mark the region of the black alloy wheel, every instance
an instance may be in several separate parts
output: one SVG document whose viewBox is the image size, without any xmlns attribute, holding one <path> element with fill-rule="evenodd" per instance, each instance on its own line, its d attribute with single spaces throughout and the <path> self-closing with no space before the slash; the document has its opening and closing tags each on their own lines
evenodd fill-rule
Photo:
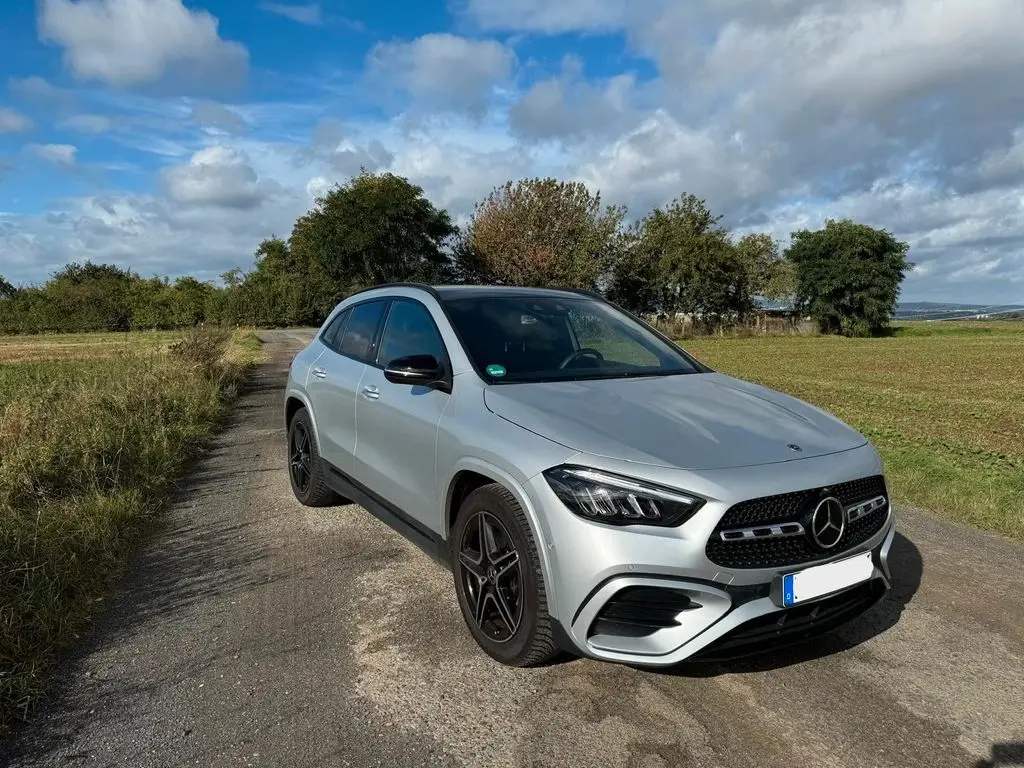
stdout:
<svg viewBox="0 0 1024 768">
<path fill-rule="evenodd" d="M 312 475 L 310 451 L 311 441 L 305 424 L 298 422 L 291 431 L 290 444 L 290 468 L 291 478 L 294 488 L 302 495 L 307 493 L 312 479 Z"/>
<path fill-rule="evenodd" d="M 459 569 L 465 593 L 476 625 L 488 638 L 497 643 L 504 643 L 514 637 L 522 621 L 523 613 L 521 559 L 507 530 L 498 518 L 488 511 L 482 510 L 475 513 L 463 530 L 459 553 Z"/>
<path fill-rule="evenodd" d="M 305 506 L 316 507 L 330 506 L 345 503 L 327 484 L 323 462 L 318 453 L 311 419 L 306 409 L 301 408 L 294 415 L 288 426 L 287 443 L 288 473 L 293 493 L 298 501 Z"/>
<path fill-rule="evenodd" d="M 545 664 L 558 656 L 561 650 L 554 639 L 555 621 L 548 613 L 547 593 L 538 550 L 529 520 L 514 495 L 504 487 L 495 483 L 475 489 L 462 502 L 449 535 L 450 559 L 460 609 L 470 633 L 483 651 L 503 664 L 520 668 Z"/>
</svg>

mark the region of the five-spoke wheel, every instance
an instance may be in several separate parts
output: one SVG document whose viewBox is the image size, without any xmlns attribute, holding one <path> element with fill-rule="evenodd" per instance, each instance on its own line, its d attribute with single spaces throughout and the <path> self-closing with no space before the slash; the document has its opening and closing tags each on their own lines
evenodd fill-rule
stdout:
<svg viewBox="0 0 1024 768">
<path fill-rule="evenodd" d="M 310 450 L 311 442 L 305 423 L 297 422 L 291 432 L 290 441 L 290 465 L 291 479 L 294 486 L 300 493 L 304 493 L 308 490 L 312 475 L 310 460 Z"/>
<path fill-rule="evenodd" d="M 521 598 L 522 582 L 520 567 L 520 557 L 505 526 L 489 510 L 476 512 L 463 530 L 458 565 L 464 589 L 471 607 L 473 619 L 479 629 L 496 642 L 506 642 L 514 636 L 522 620 L 523 607 Z"/>
<path fill-rule="evenodd" d="M 334 505 L 345 502 L 327 486 L 323 465 L 317 449 L 312 423 L 308 412 L 301 407 L 293 416 L 288 426 L 288 434 L 287 438 L 289 477 L 293 492 L 297 500 L 305 506 L 318 507 Z"/>
<path fill-rule="evenodd" d="M 500 484 L 482 486 L 469 494 L 462 503 L 449 537 L 455 584 L 461 610 L 472 635 L 483 650 L 502 663 L 515 666 L 533 666 L 550 660 L 560 652 L 553 636 L 553 621 L 547 611 L 547 594 L 537 549 L 525 514 L 513 495 Z"/>
</svg>

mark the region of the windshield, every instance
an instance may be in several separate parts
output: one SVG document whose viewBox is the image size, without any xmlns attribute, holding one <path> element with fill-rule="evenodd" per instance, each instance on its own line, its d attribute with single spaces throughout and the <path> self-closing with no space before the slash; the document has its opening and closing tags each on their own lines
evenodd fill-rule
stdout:
<svg viewBox="0 0 1024 768">
<path fill-rule="evenodd" d="M 632 319 L 607 304 L 588 298 L 561 298 L 525 296 L 472 297 L 445 302 L 450 317 L 476 367 L 492 382 L 552 381 L 688 374 L 702 371 L 700 365 Z"/>
</svg>

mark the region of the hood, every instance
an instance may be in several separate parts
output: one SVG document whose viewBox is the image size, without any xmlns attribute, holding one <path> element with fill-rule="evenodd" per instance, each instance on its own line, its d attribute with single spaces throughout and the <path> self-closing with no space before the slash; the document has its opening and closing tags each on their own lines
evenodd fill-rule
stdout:
<svg viewBox="0 0 1024 768">
<path fill-rule="evenodd" d="M 494 413 L 530 431 L 575 450 L 604 457 L 681 469 L 716 469 L 797 460 L 851 449 L 867 443 L 863 436 L 828 413 L 792 397 L 718 373 L 643 378 L 494 385 L 485 390 L 485 405 Z M 801 451 L 790 449 L 789 444 L 799 445 Z"/>
</svg>

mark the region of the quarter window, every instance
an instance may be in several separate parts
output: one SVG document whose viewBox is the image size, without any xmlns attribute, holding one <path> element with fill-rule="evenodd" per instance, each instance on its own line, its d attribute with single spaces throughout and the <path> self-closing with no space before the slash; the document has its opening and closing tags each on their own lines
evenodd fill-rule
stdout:
<svg viewBox="0 0 1024 768">
<path fill-rule="evenodd" d="M 339 333 L 343 331 L 346 323 L 350 314 L 350 310 L 346 309 L 338 314 L 332 321 L 322 335 L 321 340 L 329 347 L 335 350 L 338 349 Z"/>
<path fill-rule="evenodd" d="M 336 347 L 341 354 L 369 363 L 372 359 L 372 347 L 385 305 L 384 300 L 367 302 L 356 306 L 351 309 L 351 315 L 340 344 Z"/>
<path fill-rule="evenodd" d="M 429 311 L 420 303 L 415 301 L 396 299 L 392 305 L 382 339 L 378 362 L 385 366 L 394 359 L 414 355 L 431 355 L 439 362 L 445 359 L 445 350 L 443 341 Z"/>
</svg>

